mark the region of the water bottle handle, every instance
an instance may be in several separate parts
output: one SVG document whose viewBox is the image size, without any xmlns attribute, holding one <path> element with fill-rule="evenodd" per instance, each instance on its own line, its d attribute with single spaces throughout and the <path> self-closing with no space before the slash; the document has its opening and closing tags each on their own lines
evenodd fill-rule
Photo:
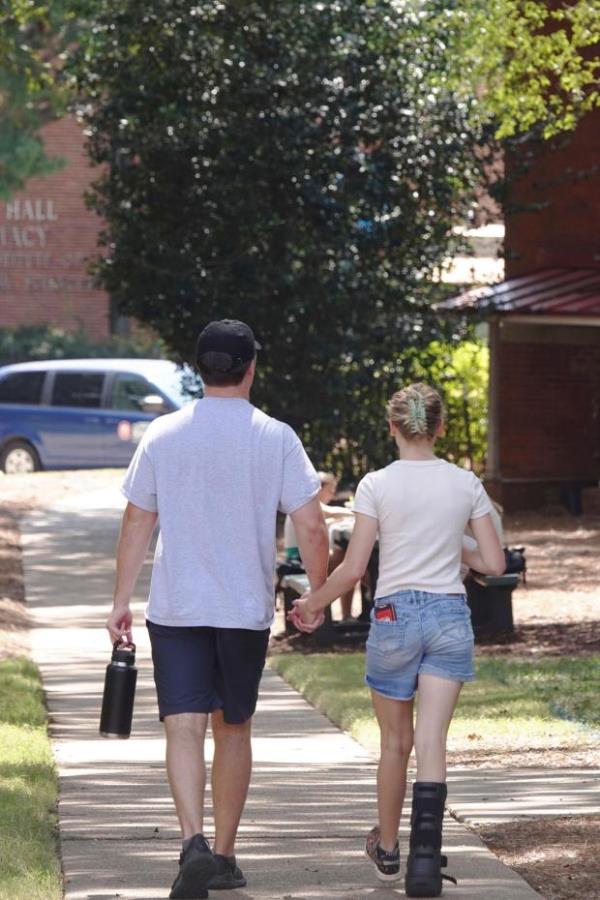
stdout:
<svg viewBox="0 0 600 900">
<path fill-rule="evenodd" d="M 113 651 L 120 649 L 131 649 L 135 654 L 136 650 L 136 644 L 132 641 L 127 640 L 122 637 L 113 643 Z"/>
</svg>

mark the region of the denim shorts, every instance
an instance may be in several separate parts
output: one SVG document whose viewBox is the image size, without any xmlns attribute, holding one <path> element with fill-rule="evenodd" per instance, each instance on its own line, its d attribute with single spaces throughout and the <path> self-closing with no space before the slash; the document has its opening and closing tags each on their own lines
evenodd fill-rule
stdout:
<svg viewBox="0 0 600 900">
<path fill-rule="evenodd" d="M 377 598 L 371 614 L 371 625 L 367 643 L 366 684 L 379 694 L 396 700 L 411 700 L 417 688 L 419 674 L 429 674 L 458 682 L 472 681 L 474 677 L 473 655 L 474 639 L 469 608 L 464 594 L 438 594 L 414 590 L 403 590 L 385 597 Z M 394 619 L 376 619 L 376 611 L 388 605 L 392 606 Z"/>
</svg>

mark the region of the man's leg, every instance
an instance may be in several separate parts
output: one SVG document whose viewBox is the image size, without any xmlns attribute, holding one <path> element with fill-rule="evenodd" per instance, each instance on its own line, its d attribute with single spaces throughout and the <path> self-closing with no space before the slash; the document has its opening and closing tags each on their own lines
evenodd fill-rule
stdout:
<svg viewBox="0 0 600 900">
<path fill-rule="evenodd" d="M 234 856 L 234 847 L 237 831 L 246 800 L 251 775 L 252 761 L 251 738 L 251 718 L 241 724 L 227 724 L 224 719 L 222 710 L 217 710 L 212 714 L 211 721 L 215 748 L 212 769 L 212 785 L 215 832 L 214 853 L 229 857 Z"/>
<path fill-rule="evenodd" d="M 184 840 L 203 831 L 205 782 L 206 778 L 204 750 L 204 744 L 208 717 L 207 713 L 181 713 L 165 716 L 164 721 L 167 742 L 166 765 L 169 782 Z"/>
<path fill-rule="evenodd" d="M 217 650 L 218 670 L 217 689 L 222 701 L 222 708 L 213 712 L 211 718 L 215 749 L 212 771 L 213 805 L 215 824 L 215 841 L 214 850 L 216 855 L 230 858 L 234 856 L 234 845 L 249 786 L 252 763 L 251 738 L 251 722 L 256 706 L 260 680 L 264 666 L 270 630 L 226 629 L 217 629 Z"/>
</svg>

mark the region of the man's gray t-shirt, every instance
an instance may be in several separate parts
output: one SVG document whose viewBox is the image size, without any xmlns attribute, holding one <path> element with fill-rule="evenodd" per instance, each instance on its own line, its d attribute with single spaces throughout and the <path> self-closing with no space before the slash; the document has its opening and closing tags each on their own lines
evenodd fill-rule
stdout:
<svg viewBox="0 0 600 900">
<path fill-rule="evenodd" d="M 121 490 L 130 502 L 144 510 L 158 512 L 160 531 L 156 548 L 146 617 L 154 623 L 175 626 L 205 626 L 262 630 L 272 625 L 274 610 L 273 576 L 275 560 L 277 510 L 291 514 L 316 496 L 321 485 L 299 439 L 290 427 L 266 415 L 244 399 L 208 397 L 194 402 L 176 412 L 156 418 L 149 426 L 131 462 Z"/>
</svg>

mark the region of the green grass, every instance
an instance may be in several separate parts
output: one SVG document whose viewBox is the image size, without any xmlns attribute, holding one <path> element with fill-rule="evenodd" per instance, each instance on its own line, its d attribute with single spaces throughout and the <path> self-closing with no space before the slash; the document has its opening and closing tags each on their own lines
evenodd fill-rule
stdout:
<svg viewBox="0 0 600 900">
<path fill-rule="evenodd" d="M 57 778 L 46 726 L 47 719 L 39 674 L 35 666 L 26 658 L 0 660 L 0 899 L 5 900 L 59 900 L 63 896 L 57 844 Z"/>
<path fill-rule="evenodd" d="M 533 662 L 526 660 L 482 659 L 477 662 L 477 680 L 464 686 L 450 731 L 449 750 L 498 749 L 579 747 L 588 740 L 590 744 L 599 737 L 595 730 L 600 728 L 600 707 L 597 701 L 597 686 L 600 682 L 600 655 L 573 659 L 541 659 Z M 364 684 L 364 653 L 303 655 L 287 654 L 270 658 L 270 665 L 334 722 L 371 749 L 378 747 L 378 731 L 371 707 L 370 693 Z"/>
</svg>

